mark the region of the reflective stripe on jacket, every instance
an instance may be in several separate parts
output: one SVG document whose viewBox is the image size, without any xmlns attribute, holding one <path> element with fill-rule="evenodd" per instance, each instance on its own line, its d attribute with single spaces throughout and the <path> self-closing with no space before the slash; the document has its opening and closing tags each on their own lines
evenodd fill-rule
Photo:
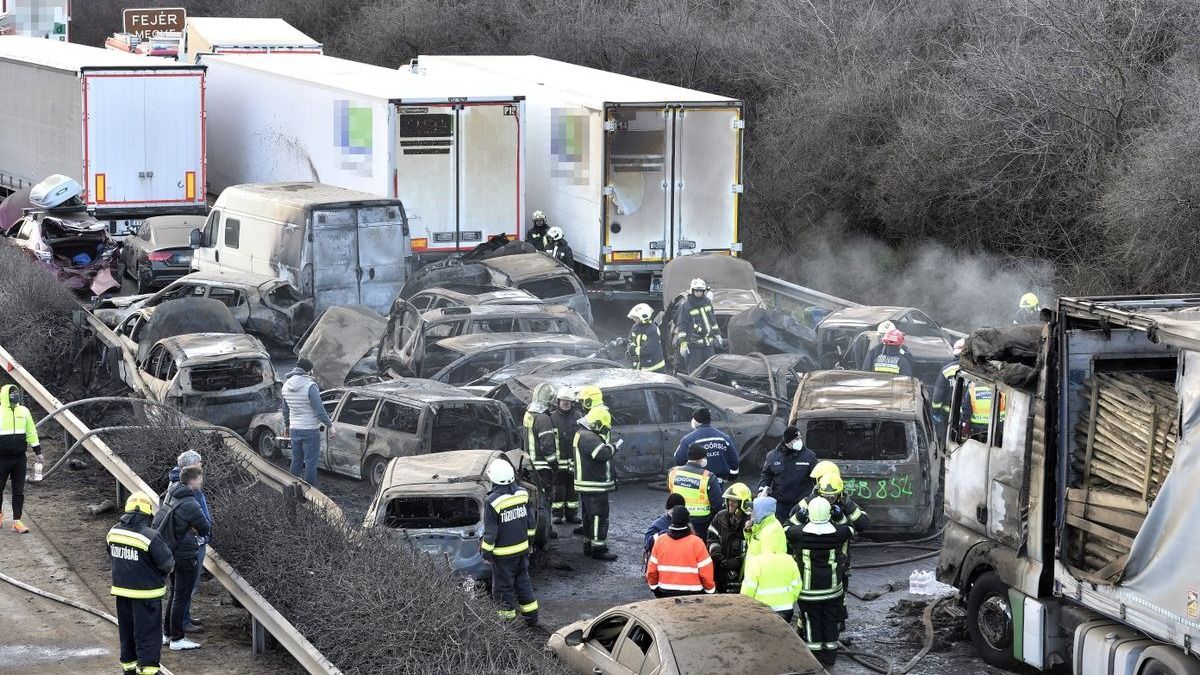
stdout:
<svg viewBox="0 0 1200 675">
<path fill-rule="evenodd" d="M 39 446 L 39 440 L 32 414 L 25 406 L 19 405 L 15 406 L 11 405 L 10 392 L 14 389 L 14 385 L 5 385 L 0 388 L 0 456 L 13 456 L 24 455 L 28 448 Z"/>
<path fill-rule="evenodd" d="M 497 557 L 520 555 L 527 552 L 530 547 L 530 541 L 536 533 L 536 522 L 534 516 L 534 505 L 529 504 L 529 493 L 516 483 L 498 486 L 488 495 L 483 536 L 480 545 L 481 550 L 488 552 Z"/>
<path fill-rule="evenodd" d="M 629 338 L 635 369 L 656 372 L 662 370 L 665 366 L 664 354 L 659 330 L 657 326 L 649 322 L 638 322 L 631 329 Z"/>
<path fill-rule="evenodd" d="M 715 592 L 715 576 L 711 559 L 702 540 L 697 535 L 689 534 L 678 539 L 668 534 L 660 535 L 655 541 L 647 564 L 646 578 L 649 588 L 668 591 L 700 592 L 711 593 Z"/>
<path fill-rule="evenodd" d="M 682 495 L 689 513 L 693 519 L 704 519 L 710 517 L 714 511 L 711 497 L 717 487 L 716 478 L 712 473 L 698 466 L 690 464 L 672 468 L 669 472 L 667 484 L 669 492 Z"/>
<path fill-rule="evenodd" d="M 792 526 L 788 528 L 787 537 L 800 571 L 802 587 L 799 597 L 801 601 L 809 600 L 814 601 L 838 598 L 844 594 L 844 588 L 842 584 L 844 560 L 843 548 L 851 535 L 851 529 L 845 525 L 835 525 L 835 531 L 828 534 L 815 534 L 803 531 L 804 526 Z"/>
<path fill-rule="evenodd" d="M 611 433 L 602 436 L 592 431 L 581 428 L 576 434 L 573 442 L 574 454 L 574 486 L 577 492 L 615 492 L 616 484 L 611 462 L 614 452 L 610 443 Z"/>
<path fill-rule="evenodd" d="M 782 525 L 775 516 L 771 515 L 754 524 L 746 538 L 746 558 L 766 552 L 779 552 L 787 550 L 787 537 Z"/>
<path fill-rule="evenodd" d="M 714 314 L 712 303 L 706 296 L 697 301 L 690 293 L 680 305 L 676 318 L 676 344 L 683 344 L 693 341 L 697 344 L 708 345 L 719 333 L 718 327 Z"/>
<path fill-rule="evenodd" d="M 160 598 L 165 594 L 164 576 L 174 568 L 174 560 L 170 550 L 155 530 L 149 527 L 150 517 L 139 513 L 127 513 L 122 516 L 119 522 L 110 529 L 106 536 L 106 543 L 111 562 L 112 585 L 110 592 L 115 596 L 141 600 Z"/>
<path fill-rule="evenodd" d="M 523 419 L 525 450 L 528 455 L 535 470 L 546 470 L 554 468 L 554 464 L 557 460 L 559 453 L 558 431 L 549 414 L 527 410 Z"/>
<path fill-rule="evenodd" d="M 795 560 L 785 552 L 775 552 L 756 555 L 747 558 L 740 592 L 765 604 L 775 611 L 784 611 L 791 610 L 801 590 L 801 578 L 798 566 Z"/>
</svg>

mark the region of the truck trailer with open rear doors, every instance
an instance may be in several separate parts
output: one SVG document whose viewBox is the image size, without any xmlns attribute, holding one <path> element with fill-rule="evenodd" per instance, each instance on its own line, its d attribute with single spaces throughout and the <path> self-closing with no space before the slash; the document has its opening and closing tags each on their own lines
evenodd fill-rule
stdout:
<svg viewBox="0 0 1200 675">
<path fill-rule="evenodd" d="M 323 45 L 280 18 L 212 17 L 187 17 L 183 34 L 183 41 L 179 54 L 179 61 L 191 64 L 196 62 L 201 54 L 323 54 Z"/>
<path fill-rule="evenodd" d="M 491 234 L 505 233 L 511 238 L 523 236 L 524 102 L 520 97 L 505 93 L 501 86 L 471 86 L 321 55 L 272 54 L 268 55 L 205 55 L 199 60 L 209 68 L 208 86 L 211 189 L 217 192 L 231 185 L 283 181 L 314 181 L 404 200 L 414 256 L 426 259 L 473 248 Z"/>
<path fill-rule="evenodd" d="M 946 529 L 938 566 L 938 578 L 959 588 L 967 600 L 967 629 L 978 652 L 989 664 L 1006 667 L 1022 663 L 1044 670 L 1063 665 L 1078 675 L 1195 675 L 1200 672 L 1200 537 L 1195 532 L 1200 516 L 1200 372 L 1200 296 L 1060 298 L 1056 309 L 1044 311 L 1045 323 L 978 330 L 967 339 L 954 389 L 946 449 L 945 501 Z"/>
<path fill-rule="evenodd" d="M 0 85 L 12 95 L 0 107 L 0 194 L 25 189 L 56 173 L 75 178 L 85 189 L 84 200 L 97 219 L 107 223 L 112 234 L 129 234 L 140 219 L 150 215 L 205 213 L 205 69 L 137 55 L 45 39 L 11 36 L 0 39 Z"/>
<path fill-rule="evenodd" d="M 408 69 L 431 78 L 489 82 L 525 97 L 529 131 L 526 200 L 527 211 L 544 210 L 550 225 L 561 227 L 573 249 L 577 268 L 593 288 L 609 290 L 609 296 L 635 298 L 660 292 L 661 267 L 674 257 L 707 251 L 737 255 L 741 248 L 738 236 L 738 213 L 742 188 L 743 103 L 738 100 L 532 56 L 420 56 Z"/>
</svg>

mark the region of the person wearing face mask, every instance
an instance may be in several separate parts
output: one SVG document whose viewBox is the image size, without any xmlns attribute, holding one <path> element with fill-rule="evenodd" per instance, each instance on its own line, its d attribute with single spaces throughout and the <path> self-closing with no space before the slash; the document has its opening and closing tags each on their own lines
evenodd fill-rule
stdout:
<svg viewBox="0 0 1200 675">
<path fill-rule="evenodd" d="M 706 451 L 701 444 L 693 444 L 688 450 L 688 460 L 686 464 L 671 469 L 668 474 L 668 489 L 670 493 L 682 495 L 691 518 L 691 523 L 695 532 L 706 533 L 716 510 L 721 507 L 721 489 L 720 480 L 711 472 L 705 468 L 707 463 Z"/>
<path fill-rule="evenodd" d="M 694 444 L 700 444 L 706 452 L 708 470 L 726 482 L 736 480 L 739 472 L 739 457 L 732 437 L 712 425 L 711 411 L 707 408 L 701 407 L 694 410 L 691 421 L 692 431 L 681 439 L 674 454 L 674 465 L 680 466 L 686 463 L 688 450 Z"/>
<path fill-rule="evenodd" d="M 766 494 L 774 498 L 777 504 L 777 518 L 781 523 L 787 521 L 792 510 L 800 500 L 812 492 L 815 482 L 811 474 L 817 460 L 815 453 L 804 446 L 804 440 L 796 427 L 790 426 L 785 429 L 783 438 L 779 445 L 768 453 L 763 465 L 758 488 L 760 494 Z"/>
</svg>

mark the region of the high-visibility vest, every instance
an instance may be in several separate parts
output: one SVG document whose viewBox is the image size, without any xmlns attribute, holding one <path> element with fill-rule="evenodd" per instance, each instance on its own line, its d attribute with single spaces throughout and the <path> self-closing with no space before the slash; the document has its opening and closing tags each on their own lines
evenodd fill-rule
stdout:
<svg viewBox="0 0 1200 675">
<path fill-rule="evenodd" d="M 713 474 L 705 469 L 699 469 L 700 473 L 696 473 L 697 467 L 689 467 L 687 464 L 670 469 L 668 477 L 668 486 L 669 492 L 679 494 L 684 497 L 686 507 L 691 517 L 700 519 L 707 518 L 713 513 L 712 505 L 709 501 L 708 493 L 709 483 L 713 478 Z"/>
<path fill-rule="evenodd" d="M 993 395 L 994 391 L 992 387 L 972 383 L 969 388 L 971 411 L 970 424 L 975 425 L 984 426 L 990 424 Z"/>
<path fill-rule="evenodd" d="M 24 405 L 12 406 L 9 393 L 14 389 L 13 385 L 4 385 L 0 390 L 0 453 L 11 455 L 24 454 L 27 447 L 39 446 L 39 439 L 31 413 Z"/>
<path fill-rule="evenodd" d="M 791 610 L 801 590 L 801 577 L 798 565 L 793 557 L 783 552 L 771 552 L 749 557 L 746 561 L 744 576 L 740 592 L 765 604 L 775 611 L 784 611 Z"/>
<path fill-rule="evenodd" d="M 877 373 L 899 375 L 901 371 L 900 364 L 900 354 L 890 355 L 881 353 L 875 359 L 873 366 L 873 371 Z"/>
</svg>

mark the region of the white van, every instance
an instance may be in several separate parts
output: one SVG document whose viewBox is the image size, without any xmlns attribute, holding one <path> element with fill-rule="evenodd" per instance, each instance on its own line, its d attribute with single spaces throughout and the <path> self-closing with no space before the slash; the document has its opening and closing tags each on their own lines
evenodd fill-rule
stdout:
<svg viewBox="0 0 1200 675">
<path fill-rule="evenodd" d="M 406 279 L 411 250 L 407 220 L 402 201 L 318 183 L 291 182 L 238 185 L 225 188 L 213 207 L 203 230 L 192 230 L 193 270 L 207 272 L 238 271 L 278 277 L 290 282 L 306 297 L 313 297 L 317 314 L 327 307 L 361 304 L 385 314 Z"/>
</svg>

